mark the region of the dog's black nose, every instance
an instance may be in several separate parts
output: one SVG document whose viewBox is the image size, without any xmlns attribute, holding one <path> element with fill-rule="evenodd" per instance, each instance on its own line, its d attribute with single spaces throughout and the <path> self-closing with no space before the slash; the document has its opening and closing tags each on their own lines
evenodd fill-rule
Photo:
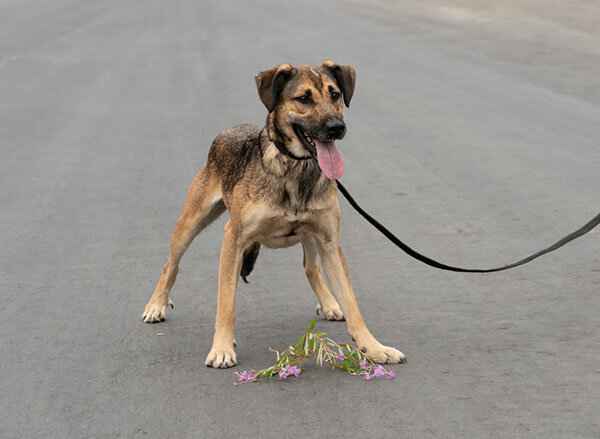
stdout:
<svg viewBox="0 0 600 439">
<path fill-rule="evenodd" d="M 336 139 L 340 138 L 344 135 L 345 131 L 345 123 L 341 120 L 334 120 L 327 122 L 326 127 L 328 136 L 332 139 Z"/>
</svg>

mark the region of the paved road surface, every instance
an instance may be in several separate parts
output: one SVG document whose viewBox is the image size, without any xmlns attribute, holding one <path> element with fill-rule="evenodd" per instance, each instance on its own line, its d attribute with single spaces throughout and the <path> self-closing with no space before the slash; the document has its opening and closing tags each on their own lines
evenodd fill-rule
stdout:
<svg viewBox="0 0 600 439">
<path fill-rule="evenodd" d="M 218 256 L 225 217 L 199 237 L 186 256 L 172 296 L 176 306 L 161 325 L 142 324 L 140 316 L 166 258 L 170 235 L 194 175 L 202 167 L 213 136 L 239 122 L 262 123 L 266 113 L 255 92 L 253 74 L 282 62 L 319 64 L 326 57 L 357 68 L 356 95 L 346 116 L 350 131 L 342 145 L 347 165 L 343 181 L 368 209 L 417 248 L 448 263 L 482 267 L 508 262 L 546 245 L 585 222 L 600 211 L 600 49 L 596 8 L 540 8 L 531 0 L 523 10 L 506 0 L 503 9 L 474 6 L 472 1 L 430 2 L 306 1 L 300 7 L 290 0 L 245 2 L 147 1 L 0 0 L 0 258 L 2 306 L 0 310 L 0 436 L 4 438 L 312 437 L 593 438 L 600 432 L 600 230 L 541 260 L 512 272 L 489 275 L 460 275 L 436 271 L 409 259 L 383 240 L 343 203 L 342 239 L 358 299 L 369 327 L 383 342 L 400 348 L 410 358 L 407 365 L 393 366 L 397 379 L 368 383 L 339 373 L 310 369 L 300 379 L 234 387 L 231 371 L 208 369 L 202 364 L 211 342 L 215 314 Z M 273 359 L 267 347 L 284 348 L 299 337 L 314 315 L 315 300 L 301 269 L 301 248 L 262 252 L 251 284 L 239 287 L 237 332 L 239 369 L 265 367 Z M 318 328 L 348 342 L 344 323 L 318 320 Z"/>
</svg>

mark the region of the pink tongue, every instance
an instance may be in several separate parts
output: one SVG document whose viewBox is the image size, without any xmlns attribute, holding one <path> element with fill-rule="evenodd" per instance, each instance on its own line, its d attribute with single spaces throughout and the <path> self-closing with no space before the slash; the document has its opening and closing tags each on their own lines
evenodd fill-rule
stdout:
<svg viewBox="0 0 600 439">
<path fill-rule="evenodd" d="M 319 166 L 325 175 L 330 179 L 336 179 L 340 178 L 344 170 L 344 160 L 341 153 L 336 147 L 334 141 L 321 142 L 314 139 L 314 142 L 317 148 L 317 157 Z"/>
</svg>

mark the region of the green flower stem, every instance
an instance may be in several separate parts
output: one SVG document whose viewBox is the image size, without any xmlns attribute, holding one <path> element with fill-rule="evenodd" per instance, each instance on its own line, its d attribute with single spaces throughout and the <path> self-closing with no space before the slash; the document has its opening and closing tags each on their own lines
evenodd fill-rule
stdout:
<svg viewBox="0 0 600 439">
<path fill-rule="evenodd" d="M 323 366 L 324 362 L 333 369 L 343 369 L 351 375 L 364 375 L 366 380 L 370 380 L 374 377 L 388 374 L 388 379 L 392 378 L 395 373 L 386 371 L 382 366 L 376 364 L 371 356 L 361 351 L 358 347 L 345 343 L 338 343 L 327 337 L 325 333 L 320 332 L 312 333 L 316 322 L 312 319 L 311 324 L 295 346 L 290 346 L 281 353 L 271 348 L 268 349 L 276 354 L 276 361 L 274 365 L 258 371 L 243 371 L 242 374 L 234 373 L 239 379 L 236 385 L 245 382 L 253 382 L 260 378 L 268 378 L 278 375 L 284 380 L 293 373 L 297 377 L 301 372 L 301 367 L 309 358 L 314 358 L 317 366 Z"/>
</svg>

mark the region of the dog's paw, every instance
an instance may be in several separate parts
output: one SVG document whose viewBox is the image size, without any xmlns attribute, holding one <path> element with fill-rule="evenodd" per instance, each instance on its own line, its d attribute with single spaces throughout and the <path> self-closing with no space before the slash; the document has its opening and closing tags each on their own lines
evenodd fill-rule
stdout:
<svg viewBox="0 0 600 439">
<path fill-rule="evenodd" d="M 378 343 L 372 347 L 360 348 L 364 351 L 369 355 L 373 357 L 374 361 L 381 364 L 390 363 L 390 364 L 405 363 L 407 362 L 407 360 L 403 353 L 398 350 L 394 348 L 382 345 Z"/>
<path fill-rule="evenodd" d="M 332 321 L 338 321 L 345 320 L 343 313 L 337 302 L 335 302 L 327 306 L 323 306 L 319 303 L 316 308 L 317 316 L 321 312 L 325 315 L 326 319 Z"/>
<path fill-rule="evenodd" d="M 144 312 L 142 316 L 143 321 L 147 323 L 155 323 L 160 322 L 165 320 L 165 315 L 167 306 L 174 308 L 173 302 L 169 298 L 166 304 L 149 302 L 146 306 Z"/>
<path fill-rule="evenodd" d="M 228 368 L 237 365 L 236 355 L 233 349 L 221 349 L 213 347 L 209 353 L 205 361 L 206 366 L 216 368 Z"/>
</svg>

